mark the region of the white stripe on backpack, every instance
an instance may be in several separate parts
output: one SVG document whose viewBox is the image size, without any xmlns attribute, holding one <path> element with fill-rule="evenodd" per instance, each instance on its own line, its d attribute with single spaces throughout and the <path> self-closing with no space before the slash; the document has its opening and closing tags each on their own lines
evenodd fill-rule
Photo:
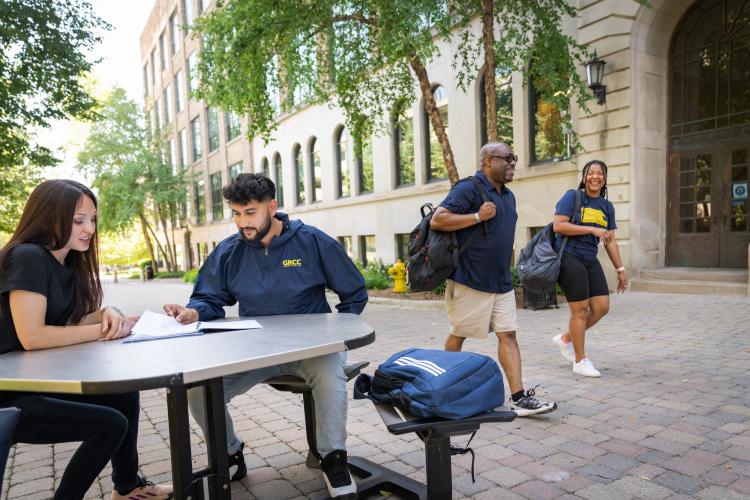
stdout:
<svg viewBox="0 0 750 500">
<path fill-rule="evenodd" d="M 399 359 L 405 359 L 430 366 L 441 373 L 445 373 L 445 369 L 444 369 L 438 365 L 431 361 L 427 360 L 422 360 L 406 356 L 403 356 L 403 357 Z"/>
<path fill-rule="evenodd" d="M 445 369 L 444 369 L 433 363 L 429 361 L 423 360 L 419 360 L 409 357 L 404 356 L 393 361 L 393 363 L 402 366 L 414 366 L 423 370 L 433 375 L 438 376 L 445 373 Z"/>
</svg>

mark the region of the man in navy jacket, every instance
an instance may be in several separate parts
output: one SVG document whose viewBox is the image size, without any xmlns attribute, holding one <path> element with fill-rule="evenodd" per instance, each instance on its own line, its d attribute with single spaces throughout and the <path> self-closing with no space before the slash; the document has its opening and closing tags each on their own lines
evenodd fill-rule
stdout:
<svg viewBox="0 0 750 500">
<path fill-rule="evenodd" d="M 230 203 L 233 218 L 239 231 L 221 242 L 211 253 L 199 271 L 191 297 L 186 307 L 175 304 L 164 305 L 165 311 L 182 323 L 225 317 L 223 307 L 239 303 L 239 315 L 252 317 L 265 315 L 331 313 L 325 294 L 326 287 L 332 290 L 340 297 L 339 312 L 360 314 L 368 299 L 363 277 L 337 241 L 319 230 L 277 211 L 274 182 L 260 174 L 239 174 L 223 191 L 223 196 Z M 356 497 L 356 486 L 348 470 L 346 450 L 347 380 L 344 372 L 345 352 L 327 355 L 224 377 L 225 402 L 258 384 L 283 373 L 303 377 L 312 387 L 316 414 L 318 451 L 322 457 L 321 466 L 330 495 L 334 498 Z M 231 481 L 238 480 L 246 475 L 242 443 L 235 433 L 230 415 L 225 408 Z M 202 388 L 188 390 L 190 412 L 206 433 Z"/>
</svg>

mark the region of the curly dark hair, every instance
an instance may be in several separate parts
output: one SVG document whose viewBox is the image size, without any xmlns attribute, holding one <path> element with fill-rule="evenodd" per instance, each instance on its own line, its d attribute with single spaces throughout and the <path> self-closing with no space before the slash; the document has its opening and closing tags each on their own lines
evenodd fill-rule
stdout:
<svg viewBox="0 0 750 500">
<path fill-rule="evenodd" d="M 234 204 L 245 205 L 252 201 L 262 202 L 271 200 L 275 198 L 275 185 L 271 179 L 259 173 L 241 173 L 227 186 L 222 189 L 223 197 L 229 202 Z"/>
<path fill-rule="evenodd" d="M 585 189 L 585 179 L 588 172 L 591 166 L 595 165 L 599 165 L 601 167 L 604 174 L 605 180 L 604 184 L 601 189 L 600 196 L 607 199 L 607 188 L 606 183 L 608 172 L 606 163 L 600 160 L 591 160 L 584 165 L 582 172 L 581 180 L 579 184 L 578 189 Z"/>
</svg>

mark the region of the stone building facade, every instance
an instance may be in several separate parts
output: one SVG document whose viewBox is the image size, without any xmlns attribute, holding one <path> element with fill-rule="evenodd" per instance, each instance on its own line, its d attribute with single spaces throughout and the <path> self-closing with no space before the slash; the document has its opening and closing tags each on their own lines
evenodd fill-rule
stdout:
<svg viewBox="0 0 750 500">
<path fill-rule="evenodd" d="M 609 166 L 609 199 L 615 204 L 621 253 L 632 277 L 642 269 L 675 266 L 747 268 L 747 250 L 750 239 L 749 205 L 747 198 L 750 131 L 750 7 L 745 0 L 652 0 L 650 8 L 629 0 L 578 0 L 579 18 L 569 20 L 565 28 L 579 43 L 588 44 L 605 62 L 606 102 L 600 105 L 592 96 L 587 114 L 573 106 L 570 112 L 583 150 L 571 153 L 553 112 L 534 96 L 533 86 L 515 74 L 501 87 L 505 130 L 519 158 L 513 189 L 518 203 L 516 253 L 537 229 L 551 221 L 556 201 L 579 182 L 581 168 L 589 159 L 603 159 Z M 238 120 L 187 96 L 190 72 L 200 45 L 178 27 L 214 5 L 206 0 L 158 0 L 140 39 L 147 105 L 153 120 L 169 121 L 173 130 L 173 160 L 189 166 L 201 179 L 191 194 L 188 229 L 180 249 L 185 267 L 198 265 L 213 245 L 234 231 L 228 208 L 220 204 L 219 188 L 236 172 L 266 171 L 281 187 L 283 211 L 338 238 L 355 259 L 379 258 L 388 263 L 403 255 L 406 236 L 419 220 L 419 206 L 441 201 L 450 187 L 442 175 L 418 91 L 407 120 L 388 134 L 372 138 L 358 161 L 340 110 L 326 106 L 299 106 L 278 116 L 279 127 L 270 143 L 236 134 Z M 448 133 L 461 177 L 474 173 L 484 132 L 481 76 L 466 93 L 458 88 L 450 62 L 456 47 L 443 42 L 441 54 L 427 66 L 431 81 L 437 86 L 438 105 L 448 122 Z M 604 256 L 605 269 L 612 268 Z"/>
</svg>

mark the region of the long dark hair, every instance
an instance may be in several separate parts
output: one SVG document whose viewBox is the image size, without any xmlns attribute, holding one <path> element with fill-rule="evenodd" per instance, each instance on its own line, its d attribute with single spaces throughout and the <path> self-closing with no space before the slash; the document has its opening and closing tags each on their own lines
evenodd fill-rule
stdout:
<svg viewBox="0 0 750 500">
<path fill-rule="evenodd" d="M 89 188 L 78 182 L 71 180 L 48 180 L 38 185 L 30 195 L 15 231 L 6 245 L 0 251 L 0 277 L 4 272 L 5 262 L 10 252 L 20 244 L 29 243 L 40 245 L 50 251 L 59 250 L 67 244 L 72 233 L 73 219 L 78 206 L 84 196 L 89 197 L 97 208 L 97 199 Z M 69 321 L 76 324 L 86 315 L 98 310 L 102 301 L 102 291 L 99 275 L 99 267 L 97 247 L 97 233 L 93 232 L 89 247 L 86 252 L 70 251 L 66 258 L 66 266 L 73 270 L 76 302 Z"/>
<path fill-rule="evenodd" d="M 607 198 L 607 190 L 606 183 L 608 174 L 607 173 L 607 165 L 603 161 L 599 160 L 591 160 L 584 165 L 582 172 L 581 180 L 579 184 L 578 189 L 585 189 L 585 179 L 588 172 L 591 166 L 595 165 L 599 165 L 602 169 L 605 177 L 605 182 L 601 189 L 600 196 L 606 198 Z"/>
</svg>

